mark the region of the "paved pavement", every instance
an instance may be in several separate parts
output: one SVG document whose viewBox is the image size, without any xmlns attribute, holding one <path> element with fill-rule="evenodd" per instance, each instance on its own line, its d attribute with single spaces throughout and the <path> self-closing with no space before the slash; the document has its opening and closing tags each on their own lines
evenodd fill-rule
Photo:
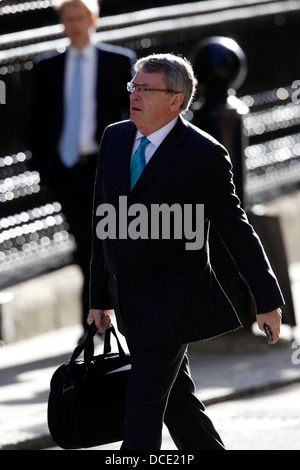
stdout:
<svg viewBox="0 0 300 470">
<path fill-rule="evenodd" d="M 51 331 L 33 338 L 8 345 L 0 348 L 0 450 L 34 450 L 55 448 L 47 428 L 47 403 L 50 379 L 56 368 L 62 363 L 68 360 L 76 344 L 81 331 L 79 325 Z M 282 340 L 275 345 L 268 345 L 264 337 L 242 330 L 208 341 L 191 345 L 189 354 L 192 373 L 199 398 L 208 406 L 235 398 L 252 395 L 257 392 L 277 388 L 287 384 L 300 383 L 300 336 L 298 328 L 294 329 L 292 337 L 290 328 L 286 326 L 283 330 Z M 175 449 L 165 429 L 162 449 Z M 119 443 L 108 446 L 102 446 L 101 449 L 119 449 Z M 97 344 L 95 353 L 102 353 L 102 346 Z"/>
<path fill-rule="evenodd" d="M 300 450 L 300 420 L 299 383 L 298 383 L 246 397 L 213 405 L 207 408 L 210 417 L 213 421 L 225 444 L 227 450 L 264 450 L 275 451 L 286 450 L 284 451 Z"/>
</svg>

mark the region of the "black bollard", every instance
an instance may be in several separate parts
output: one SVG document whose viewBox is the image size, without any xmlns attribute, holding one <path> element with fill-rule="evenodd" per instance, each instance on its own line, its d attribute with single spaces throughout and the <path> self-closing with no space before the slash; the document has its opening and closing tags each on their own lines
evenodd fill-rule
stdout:
<svg viewBox="0 0 300 470">
<path fill-rule="evenodd" d="M 193 123 L 214 137 L 227 148 L 232 161 L 234 172 L 234 180 L 237 192 L 243 206 L 245 206 L 243 153 L 247 144 L 243 129 L 242 116 L 248 112 L 248 108 L 235 96 L 235 92 L 242 85 L 247 73 L 247 65 L 246 56 L 236 42 L 231 39 L 222 37 L 212 37 L 200 42 L 194 52 L 193 64 L 199 83 L 200 100 L 195 105 L 199 108 L 194 110 Z"/>
<path fill-rule="evenodd" d="M 247 63 L 245 54 L 240 47 L 234 40 L 223 37 L 212 37 L 200 42 L 192 53 L 192 61 L 199 85 L 199 100 L 193 105 L 193 123 L 214 137 L 228 149 L 233 166 L 233 177 L 237 194 L 243 207 L 246 205 L 244 187 L 245 176 L 243 159 L 244 149 L 247 144 L 243 131 L 242 115 L 249 111 L 235 95 L 236 90 L 241 86 L 247 74 Z M 211 260 L 213 268 L 220 282 L 237 311 L 245 329 L 250 329 L 255 319 L 254 305 L 247 287 L 238 274 L 236 267 L 212 226 L 210 232 Z"/>
</svg>

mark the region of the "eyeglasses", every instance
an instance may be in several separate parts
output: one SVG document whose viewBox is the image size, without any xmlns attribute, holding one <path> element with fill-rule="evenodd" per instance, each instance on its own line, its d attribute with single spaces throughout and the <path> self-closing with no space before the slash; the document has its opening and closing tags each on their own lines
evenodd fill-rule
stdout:
<svg viewBox="0 0 300 470">
<path fill-rule="evenodd" d="M 138 85 L 132 82 L 128 82 L 127 85 L 127 90 L 131 93 L 135 90 L 143 94 L 147 94 L 153 91 L 163 92 L 170 93 L 181 93 L 179 92 L 168 89 L 159 89 L 151 88 L 145 85 Z"/>
</svg>

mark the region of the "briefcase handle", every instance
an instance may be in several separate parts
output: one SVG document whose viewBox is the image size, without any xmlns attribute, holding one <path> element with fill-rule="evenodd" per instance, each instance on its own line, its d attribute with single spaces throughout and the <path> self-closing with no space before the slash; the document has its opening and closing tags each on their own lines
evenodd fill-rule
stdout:
<svg viewBox="0 0 300 470">
<path fill-rule="evenodd" d="M 94 352 L 94 342 L 93 338 L 97 332 L 97 329 L 95 323 L 92 323 L 89 327 L 87 332 L 87 336 L 84 342 L 76 347 L 69 362 L 74 362 L 84 350 L 84 362 L 87 368 L 91 362 L 93 358 Z M 117 342 L 118 349 L 120 356 L 126 357 L 126 353 L 122 347 L 114 327 L 112 324 L 109 329 L 105 330 L 104 337 L 104 346 L 103 353 L 106 357 L 111 351 L 111 342 L 110 344 L 111 334 L 113 334 Z"/>
</svg>

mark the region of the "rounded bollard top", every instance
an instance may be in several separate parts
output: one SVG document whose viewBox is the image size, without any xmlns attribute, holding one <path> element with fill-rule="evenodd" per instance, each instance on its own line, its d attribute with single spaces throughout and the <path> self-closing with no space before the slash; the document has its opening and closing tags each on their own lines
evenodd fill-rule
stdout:
<svg viewBox="0 0 300 470">
<path fill-rule="evenodd" d="M 195 48 L 192 61 L 199 85 L 203 87 L 205 91 L 219 90 L 227 94 L 227 90 L 231 88 L 236 90 L 241 86 L 245 79 L 247 74 L 247 59 L 241 47 L 232 39 L 225 37 L 214 36 L 200 41 Z"/>
</svg>

